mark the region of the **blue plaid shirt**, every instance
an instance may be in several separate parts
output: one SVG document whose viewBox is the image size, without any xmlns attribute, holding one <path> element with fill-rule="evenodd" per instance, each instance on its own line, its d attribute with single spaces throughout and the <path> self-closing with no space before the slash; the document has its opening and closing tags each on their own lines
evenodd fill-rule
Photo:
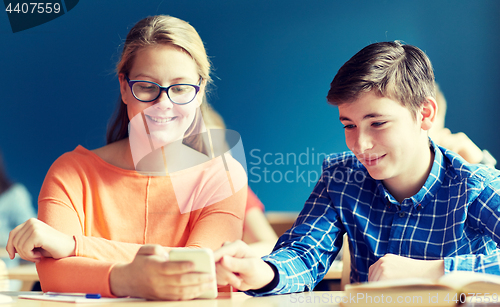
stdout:
<svg viewBox="0 0 500 307">
<path fill-rule="evenodd" d="M 382 182 L 371 178 L 366 169 L 351 152 L 330 155 L 324 161 L 322 174 L 293 227 L 280 237 L 272 254 L 262 259 L 275 265 L 279 274 L 279 284 L 268 292 L 246 292 L 251 295 L 264 295 L 297 292 L 312 289 L 324 276 L 341 247 L 344 233 L 349 235 L 351 256 L 351 282 L 367 281 L 369 267 L 385 254 L 390 253 L 415 259 L 429 260 L 444 259 L 445 273 L 456 270 L 476 271 L 500 275 L 500 188 L 500 172 L 482 165 L 469 164 L 456 154 L 436 145 L 431 141 L 435 156 L 431 171 L 424 185 L 418 193 L 400 203 L 387 191 Z"/>
</svg>

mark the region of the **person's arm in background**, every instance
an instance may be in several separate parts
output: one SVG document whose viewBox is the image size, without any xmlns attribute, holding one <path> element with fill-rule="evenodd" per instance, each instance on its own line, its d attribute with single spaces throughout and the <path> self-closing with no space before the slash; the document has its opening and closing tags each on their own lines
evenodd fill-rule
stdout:
<svg viewBox="0 0 500 307">
<path fill-rule="evenodd" d="M 18 225 L 22 223 L 31 218 L 36 217 L 36 213 L 32 204 L 32 198 L 25 186 L 19 183 L 17 183 L 12 186 L 15 190 L 14 192 L 15 202 L 11 207 L 13 211 L 11 222 L 11 229 L 14 229 Z"/>
<path fill-rule="evenodd" d="M 436 92 L 436 101 L 438 108 L 438 113 L 432 127 L 429 131 L 429 135 L 437 144 L 454 152 L 457 153 L 468 162 L 475 164 L 480 163 L 495 168 L 497 161 L 486 149 L 482 150 L 463 132 L 453 133 L 447 128 L 445 126 L 445 119 L 448 105 L 444 94 L 441 90 L 439 85 L 435 82 Z"/>
<path fill-rule="evenodd" d="M 8 267 L 16 266 L 20 264 L 20 260 L 19 258 L 8 260 L 4 253 L 7 244 L 9 232 L 11 231 L 20 224 L 27 220 L 36 216 L 32 203 L 32 198 L 25 186 L 19 183 L 13 183 L 1 196 L 1 205 L 2 216 L 0 220 L 4 221 L 6 225 L 1 225 L 2 232 L 0 245 L 3 250 L 0 254 L 5 257 L 5 261 Z"/>
<path fill-rule="evenodd" d="M 243 231 L 243 241 L 249 245 L 257 256 L 261 257 L 270 253 L 275 245 L 278 238 L 268 221 L 264 213 L 264 206 L 255 193 L 248 187 L 248 192 Z"/>
<path fill-rule="evenodd" d="M 452 151 L 457 153 L 468 162 L 476 164 L 481 163 L 494 168 L 496 164 L 496 159 L 486 150 L 481 150 L 465 133 L 461 132 L 457 133 L 452 133 L 448 128 L 444 128 L 432 134 L 432 139 L 439 145 Z"/>
</svg>

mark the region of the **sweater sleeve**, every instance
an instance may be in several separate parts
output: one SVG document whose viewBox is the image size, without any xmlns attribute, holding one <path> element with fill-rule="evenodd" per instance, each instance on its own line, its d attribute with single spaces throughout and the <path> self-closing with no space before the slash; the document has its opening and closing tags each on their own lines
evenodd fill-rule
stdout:
<svg viewBox="0 0 500 307">
<path fill-rule="evenodd" d="M 242 238 L 244 211 L 247 194 L 247 187 L 245 186 L 231 196 L 215 204 L 209 206 L 201 210 L 199 214 L 192 224 L 191 234 L 188 240 L 186 247 L 207 247 L 214 250 L 221 247 L 224 242 L 229 241 L 234 241 Z"/>
<path fill-rule="evenodd" d="M 63 202 L 56 200 L 44 200 L 39 203 L 38 219 L 44 222 L 57 230 L 74 237 L 76 245 L 75 250 L 76 256 L 81 256 L 101 260 L 117 262 L 131 262 L 137 252 L 142 245 L 140 244 L 123 242 L 85 235 L 78 212 Z M 85 245 L 85 250 L 81 247 Z"/>
</svg>

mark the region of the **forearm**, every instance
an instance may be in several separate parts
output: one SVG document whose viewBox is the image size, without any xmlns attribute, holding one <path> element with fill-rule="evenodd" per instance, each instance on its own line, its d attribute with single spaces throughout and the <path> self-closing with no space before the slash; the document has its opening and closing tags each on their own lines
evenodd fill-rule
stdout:
<svg viewBox="0 0 500 307">
<path fill-rule="evenodd" d="M 112 297 L 113 295 L 110 290 L 109 283 L 109 274 L 112 268 L 113 264 L 109 262 L 101 261 L 80 257 L 71 257 L 63 259 L 55 260 L 51 258 L 42 259 L 37 265 L 37 269 L 43 291 L 66 292 L 98 293 L 104 296 Z"/>
<path fill-rule="evenodd" d="M 128 262 L 132 261 L 137 252 L 143 244 L 121 242 L 102 238 L 79 235 L 80 236 L 75 236 L 76 242 L 75 255 L 99 260 L 115 262 Z"/>
<path fill-rule="evenodd" d="M 284 250 L 278 250 L 270 255 L 262 258 L 265 261 L 275 266 L 277 276 L 273 276 L 279 280 L 275 285 L 275 287 L 271 289 L 266 286 L 266 291 L 262 291 L 262 289 L 246 291 L 246 294 L 254 296 L 261 296 L 273 294 L 281 294 L 299 292 L 307 290 L 312 290 L 317 282 L 316 278 L 313 276 L 317 276 L 315 268 L 309 267 L 294 253 Z"/>
</svg>

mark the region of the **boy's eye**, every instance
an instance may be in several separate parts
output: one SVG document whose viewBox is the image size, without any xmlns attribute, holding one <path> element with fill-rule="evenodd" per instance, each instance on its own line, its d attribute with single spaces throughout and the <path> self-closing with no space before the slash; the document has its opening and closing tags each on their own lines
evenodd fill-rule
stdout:
<svg viewBox="0 0 500 307">
<path fill-rule="evenodd" d="M 373 123 L 372 124 L 373 127 L 378 127 L 382 126 L 388 122 L 375 122 Z"/>
<path fill-rule="evenodd" d="M 349 125 L 344 125 L 344 127 L 342 128 L 346 129 L 350 129 L 355 128 L 355 125 L 351 124 Z"/>
</svg>

